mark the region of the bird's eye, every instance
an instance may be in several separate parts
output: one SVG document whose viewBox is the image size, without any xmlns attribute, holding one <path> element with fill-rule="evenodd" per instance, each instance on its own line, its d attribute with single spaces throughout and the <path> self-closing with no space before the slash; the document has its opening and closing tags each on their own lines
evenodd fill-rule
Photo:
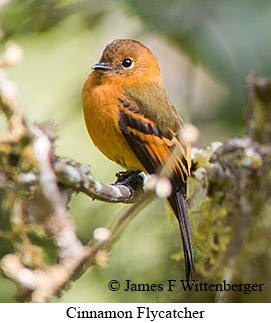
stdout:
<svg viewBox="0 0 271 323">
<path fill-rule="evenodd" d="M 132 67 L 134 63 L 133 62 L 130 58 L 125 58 L 122 62 L 123 67 L 127 68 L 131 68 Z"/>
</svg>

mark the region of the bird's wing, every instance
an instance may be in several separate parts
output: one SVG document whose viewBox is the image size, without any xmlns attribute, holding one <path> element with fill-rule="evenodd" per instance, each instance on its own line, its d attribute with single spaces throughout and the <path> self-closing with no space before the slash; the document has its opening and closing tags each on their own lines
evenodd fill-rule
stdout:
<svg viewBox="0 0 271 323">
<path fill-rule="evenodd" d="M 191 162 L 190 157 L 190 145 L 183 146 L 178 138 L 178 134 L 169 128 L 165 128 L 161 129 L 155 122 L 146 117 L 140 108 L 136 104 L 132 99 L 122 98 L 119 101 L 119 126 L 127 142 L 143 166 L 149 174 L 159 173 L 165 165 L 169 170 L 171 180 L 176 189 L 181 188 L 184 184 L 188 175 L 189 175 Z"/>
<path fill-rule="evenodd" d="M 119 126 L 124 136 L 130 147 L 148 173 L 152 174 L 161 172 L 165 164 L 170 170 L 170 179 L 173 187 L 172 194 L 169 196 L 168 201 L 178 220 L 181 231 L 184 250 L 186 273 L 187 280 L 193 276 L 193 254 L 190 229 L 184 195 L 186 192 L 186 179 L 189 174 L 191 162 L 190 157 L 190 145 L 183 146 L 178 137 L 178 133 L 174 132 L 169 128 L 163 128 L 163 130 L 153 121 L 146 117 L 142 111 L 131 99 L 123 98 L 119 100 Z M 175 154 L 176 147 L 178 152 Z"/>
</svg>

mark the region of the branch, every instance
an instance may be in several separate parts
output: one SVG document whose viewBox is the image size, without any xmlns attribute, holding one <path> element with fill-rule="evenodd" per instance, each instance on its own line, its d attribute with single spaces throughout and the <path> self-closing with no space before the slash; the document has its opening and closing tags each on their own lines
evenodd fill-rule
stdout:
<svg viewBox="0 0 271 323">
<path fill-rule="evenodd" d="M 85 164 L 75 163 L 69 160 L 66 159 L 62 160 L 57 160 L 53 165 L 58 181 L 66 187 L 71 189 L 75 192 L 82 192 L 92 198 L 107 202 L 116 203 L 134 203 L 143 192 L 143 188 L 144 174 L 137 172 L 128 173 L 128 176 L 125 171 L 126 177 L 121 174 L 122 173 L 117 174 L 117 182 L 114 184 L 107 185 L 93 179 L 91 172 L 90 166 Z"/>
<path fill-rule="evenodd" d="M 254 140 L 258 142 L 270 144 L 271 140 L 271 100 L 271 78 L 260 78 L 252 74 L 247 77 L 247 93 L 246 126 L 246 131 L 249 136 Z"/>
<path fill-rule="evenodd" d="M 32 126 L 32 131 L 35 137 L 33 144 L 33 150 L 37 160 L 39 172 L 39 183 L 42 194 L 42 198 L 48 203 L 47 209 L 42 211 L 46 214 L 42 226 L 49 236 L 53 236 L 59 249 L 58 257 L 59 263 L 44 270 L 33 270 L 23 265 L 22 259 L 17 254 L 8 254 L 1 260 L 1 265 L 6 275 L 18 283 L 21 290 L 20 294 L 23 301 L 29 300 L 33 302 L 44 302 L 54 295 L 80 272 L 87 269 L 91 265 L 101 262 L 100 257 L 102 250 L 109 250 L 117 239 L 120 233 L 123 229 L 131 220 L 134 216 L 150 199 L 150 194 L 145 194 L 139 203 L 134 204 L 121 215 L 116 224 L 112 225 L 112 230 L 100 228 L 100 232 L 107 232 L 106 237 L 100 234 L 93 240 L 89 246 L 83 246 L 76 236 L 74 224 L 67 211 L 67 201 L 66 194 L 67 187 L 61 189 L 57 181 L 58 180 L 52 165 L 54 165 L 65 179 L 73 179 L 67 184 L 70 186 L 77 184 L 77 189 L 80 188 L 84 191 L 88 192 L 89 188 L 82 184 L 80 180 L 77 183 L 70 174 L 76 174 L 77 169 L 68 164 L 59 162 L 52 164 L 52 159 L 54 159 L 52 143 L 44 131 L 37 126 Z M 108 195 L 110 201 L 115 200 L 115 195 L 119 186 L 121 191 L 130 192 L 127 186 L 122 184 L 116 185 L 116 189 L 111 189 L 112 186 L 104 185 L 102 196 Z M 14 216 L 19 217 L 23 223 L 24 216 L 22 214 L 23 210 L 22 201 L 19 201 L 19 205 L 14 212 Z M 37 177 L 24 174 L 22 177 L 32 184 L 36 183 Z M 27 209 L 33 210 L 33 203 L 36 203 L 35 198 L 28 203 Z M 41 214 L 32 214 L 36 222 L 40 221 Z M 85 183 L 89 183 L 89 174 L 87 171 L 87 177 L 83 177 Z M 100 194 L 100 189 L 97 194 L 91 188 L 91 196 Z M 80 169 L 85 169 L 84 165 L 76 165 Z M 62 171 L 68 167 L 68 171 L 66 172 Z M 41 203 L 40 196 L 38 203 Z M 97 186 L 96 182 L 91 181 Z M 128 181 L 131 180 L 131 175 Z"/>
</svg>

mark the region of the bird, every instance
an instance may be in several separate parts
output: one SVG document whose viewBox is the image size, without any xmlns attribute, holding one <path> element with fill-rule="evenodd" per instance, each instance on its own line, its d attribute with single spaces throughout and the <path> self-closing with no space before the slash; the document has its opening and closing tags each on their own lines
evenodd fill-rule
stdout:
<svg viewBox="0 0 271 323">
<path fill-rule="evenodd" d="M 157 58 L 152 54 L 151 50 L 137 40 L 129 39 L 116 39 L 107 44 L 98 63 L 92 66 L 92 70 L 83 86 L 82 95 L 84 119 L 88 133 L 94 145 L 108 158 L 128 170 L 142 171 L 148 174 L 159 174 L 164 167 L 168 167 L 170 171 L 169 179 L 172 187 L 171 193 L 166 200 L 176 217 L 180 227 L 185 264 L 185 274 L 187 280 L 192 279 L 194 274 L 194 260 L 191 235 L 186 202 L 187 178 L 190 174 L 191 164 L 191 147 L 189 143 L 184 137 L 184 131 L 185 125 L 171 101 L 164 86 Z"/>
</svg>

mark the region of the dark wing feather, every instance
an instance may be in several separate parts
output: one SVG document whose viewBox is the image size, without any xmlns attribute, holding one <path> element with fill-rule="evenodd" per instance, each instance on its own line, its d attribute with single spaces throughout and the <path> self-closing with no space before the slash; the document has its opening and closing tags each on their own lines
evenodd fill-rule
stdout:
<svg viewBox="0 0 271 323">
<path fill-rule="evenodd" d="M 149 174 L 159 173 L 167 161 L 177 145 L 179 145 L 184 154 L 175 158 L 172 163 L 172 174 L 170 178 L 173 187 L 173 191 L 168 201 L 177 218 L 181 229 L 186 269 L 186 275 L 187 279 L 193 276 L 193 255 L 190 230 L 185 200 L 184 196 L 186 193 L 186 179 L 190 171 L 190 167 L 188 157 L 187 150 L 182 147 L 175 133 L 168 129 L 163 131 L 153 122 L 144 116 L 141 110 L 135 104 L 131 104 L 128 99 L 119 99 L 119 126 L 127 142 L 143 166 Z"/>
<path fill-rule="evenodd" d="M 135 126 L 135 121 L 124 112 L 120 110 L 120 113 L 119 126 L 126 140 L 141 163 L 144 167 L 148 173 L 152 174 L 156 172 L 157 165 L 154 160 L 149 153 L 147 148 L 144 143 L 140 140 L 138 136 L 134 135 L 128 128 L 128 124 L 130 128 L 131 125 Z"/>
</svg>

